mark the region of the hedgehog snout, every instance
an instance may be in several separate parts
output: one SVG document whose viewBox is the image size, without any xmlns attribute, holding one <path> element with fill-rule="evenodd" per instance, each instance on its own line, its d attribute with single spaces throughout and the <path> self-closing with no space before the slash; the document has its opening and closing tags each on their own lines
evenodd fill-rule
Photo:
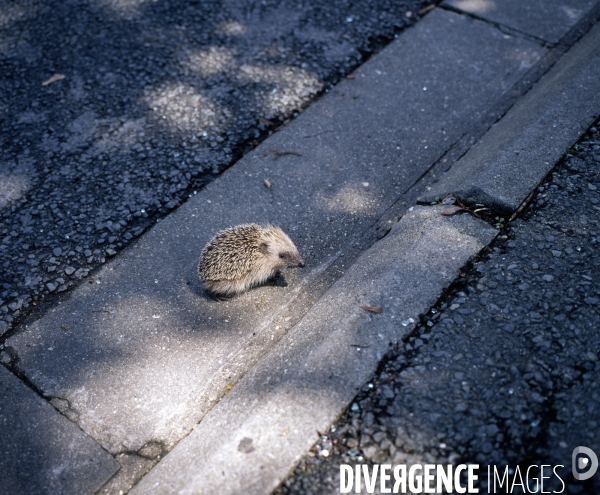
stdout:
<svg viewBox="0 0 600 495">
<path fill-rule="evenodd" d="M 296 267 L 301 268 L 305 267 L 305 264 L 302 258 L 297 254 L 297 255 L 291 257 L 288 262 L 287 265 L 288 267 L 292 268 Z"/>
</svg>

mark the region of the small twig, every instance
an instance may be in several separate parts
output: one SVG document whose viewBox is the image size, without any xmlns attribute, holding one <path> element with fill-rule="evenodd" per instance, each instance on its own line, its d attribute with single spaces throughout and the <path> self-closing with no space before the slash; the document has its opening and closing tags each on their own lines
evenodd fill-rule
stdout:
<svg viewBox="0 0 600 495">
<path fill-rule="evenodd" d="M 365 311 L 371 312 L 379 314 L 383 312 L 383 308 L 379 306 L 361 305 L 360 308 Z"/>
<path fill-rule="evenodd" d="M 298 156 L 302 156 L 301 154 L 293 151 L 283 151 L 271 150 L 271 152 L 274 156 L 274 160 L 276 160 L 281 157 L 284 156 L 289 155 Z"/>
<path fill-rule="evenodd" d="M 421 17 L 423 16 L 435 8 L 436 6 L 435 4 L 431 4 L 423 8 L 417 12 L 417 15 Z"/>
<path fill-rule="evenodd" d="M 371 346 L 369 345 L 365 345 L 353 344 L 349 344 L 350 346 L 358 348 L 368 348 Z"/>
<path fill-rule="evenodd" d="M 530 194 L 526 199 L 513 214 L 510 218 L 509 221 L 510 222 L 517 218 L 520 214 L 527 206 L 530 203 L 534 196 L 535 192 L 535 190 L 530 193 Z"/>
<path fill-rule="evenodd" d="M 290 119 L 285 119 L 279 126 L 274 129 L 274 132 L 276 132 L 280 130 L 282 128 L 289 123 Z"/>
<path fill-rule="evenodd" d="M 92 310 L 91 312 L 95 313 L 99 313 L 103 312 L 104 313 L 109 313 L 110 315 L 110 311 L 104 310 Z"/>
<path fill-rule="evenodd" d="M 46 86 L 58 81 L 65 79 L 66 76 L 62 74 L 57 74 L 59 73 L 55 74 L 48 79 L 43 82 L 42 81 L 42 86 Z"/>
</svg>

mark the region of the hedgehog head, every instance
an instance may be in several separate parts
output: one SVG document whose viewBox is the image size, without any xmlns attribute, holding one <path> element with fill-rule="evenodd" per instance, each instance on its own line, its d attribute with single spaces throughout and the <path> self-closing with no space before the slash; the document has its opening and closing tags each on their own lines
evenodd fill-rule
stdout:
<svg viewBox="0 0 600 495">
<path fill-rule="evenodd" d="M 259 248 L 262 253 L 276 269 L 299 267 L 301 268 L 305 266 L 304 262 L 294 244 L 288 236 L 278 227 L 270 225 L 263 229 Z"/>
</svg>

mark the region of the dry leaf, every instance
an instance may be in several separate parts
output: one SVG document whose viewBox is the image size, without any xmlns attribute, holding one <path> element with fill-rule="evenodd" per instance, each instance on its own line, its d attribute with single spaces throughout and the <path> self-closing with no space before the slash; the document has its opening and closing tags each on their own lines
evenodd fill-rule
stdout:
<svg viewBox="0 0 600 495">
<path fill-rule="evenodd" d="M 42 86 L 46 86 L 53 83 L 61 80 L 65 78 L 66 76 L 62 74 L 57 74 L 59 73 L 55 74 L 48 79 L 46 81 L 42 82 Z"/>
<path fill-rule="evenodd" d="M 232 384 L 228 384 L 225 388 L 224 391 L 224 395 L 226 395 L 233 387 L 233 385 Z"/>
<path fill-rule="evenodd" d="M 366 311 L 367 311 L 379 314 L 383 312 L 383 311 L 382 307 L 376 306 L 361 305 L 360 308 Z"/>
<path fill-rule="evenodd" d="M 456 198 L 451 194 L 450 194 L 446 196 L 441 202 L 442 205 L 452 205 L 456 203 Z"/>
<path fill-rule="evenodd" d="M 454 207 L 446 209 L 441 214 L 443 215 L 450 216 L 460 211 L 469 211 L 469 210 L 460 206 L 454 206 Z"/>
</svg>

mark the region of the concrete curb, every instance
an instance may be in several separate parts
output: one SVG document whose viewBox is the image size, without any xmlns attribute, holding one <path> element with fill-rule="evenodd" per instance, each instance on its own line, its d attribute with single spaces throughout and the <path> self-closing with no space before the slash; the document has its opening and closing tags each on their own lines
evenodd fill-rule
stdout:
<svg viewBox="0 0 600 495">
<path fill-rule="evenodd" d="M 502 214 L 508 214 L 516 210 L 565 152 L 594 121 L 600 114 L 600 25 L 596 25 L 592 30 L 562 57 L 531 91 L 527 94 L 473 147 L 423 195 L 418 200 L 422 203 L 430 203 L 452 192 L 465 203 L 485 205 Z"/>
</svg>

